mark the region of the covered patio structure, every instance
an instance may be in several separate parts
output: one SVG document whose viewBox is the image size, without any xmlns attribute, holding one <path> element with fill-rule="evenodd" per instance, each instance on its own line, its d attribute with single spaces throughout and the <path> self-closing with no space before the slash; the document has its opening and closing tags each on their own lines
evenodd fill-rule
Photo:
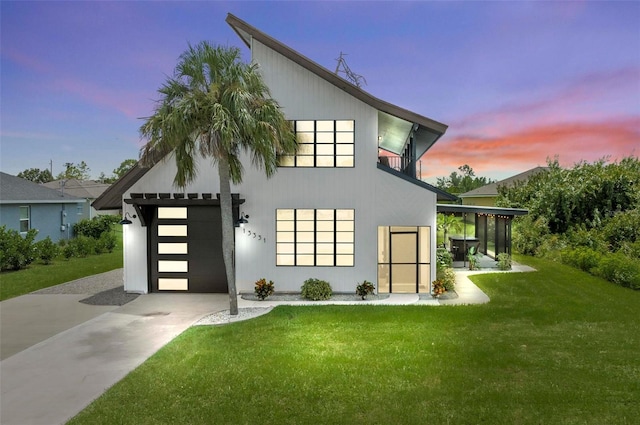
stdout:
<svg viewBox="0 0 640 425">
<path fill-rule="evenodd" d="M 444 241 L 446 248 L 454 255 L 454 262 L 462 261 L 465 266 L 469 251 L 471 250 L 495 260 L 499 253 L 511 254 L 512 230 L 512 221 L 514 217 L 528 214 L 528 210 L 521 209 L 481 206 L 449 204 L 437 204 L 437 213 L 456 215 L 463 218 L 463 230 L 462 235 L 453 235 Z M 474 227 L 469 230 L 467 225 L 472 214 L 474 218 Z"/>
</svg>

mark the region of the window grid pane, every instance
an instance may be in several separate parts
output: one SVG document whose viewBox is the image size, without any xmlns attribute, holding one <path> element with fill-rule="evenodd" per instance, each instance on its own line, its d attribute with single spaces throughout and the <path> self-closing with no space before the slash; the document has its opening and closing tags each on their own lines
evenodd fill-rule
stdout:
<svg viewBox="0 0 640 425">
<path fill-rule="evenodd" d="M 276 266 L 354 266 L 354 209 L 341 209 L 337 210 L 329 209 L 302 209 L 297 210 L 285 209 L 276 211 Z"/>
<path fill-rule="evenodd" d="M 331 168 L 341 167 L 350 168 L 354 167 L 354 139 L 355 125 L 354 120 L 305 120 L 292 122 L 299 146 L 295 156 L 280 155 L 278 163 L 280 167 L 308 167 Z"/>
</svg>

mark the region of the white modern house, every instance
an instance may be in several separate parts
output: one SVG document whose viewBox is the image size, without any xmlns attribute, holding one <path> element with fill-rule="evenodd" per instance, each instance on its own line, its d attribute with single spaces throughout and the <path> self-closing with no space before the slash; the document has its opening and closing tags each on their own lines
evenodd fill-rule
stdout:
<svg viewBox="0 0 640 425">
<path fill-rule="evenodd" d="M 266 179 L 262 171 L 252 168 L 247 157 L 243 184 L 233 187 L 235 216 L 249 222 L 235 230 L 235 258 L 237 287 L 240 292 L 252 292 L 256 280 L 263 278 L 275 281 L 277 291 L 298 291 L 305 280 L 312 277 L 329 281 L 336 292 L 353 292 L 357 283 L 367 280 L 375 283 L 379 293 L 429 293 L 435 276 L 436 224 L 436 205 L 438 200 L 456 200 L 454 196 L 416 179 L 417 160 L 446 132 L 446 125 L 378 99 L 234 16 L 228 15 L 227 22 L 251 50 L 252 60 L 258 63 L 272 94 L 294 126 L 301 146 L 296 157 L 281 157 L 281 166 L 272 178 Z M 133 222 L 125 227 L 124 240 L 125 291 L 141 293 L 171 291 L 200 292 L 228 292 L 221 251 L 221 234 L 218 174 L 208 160 L 200 160 L 198 180 L 181 190 L 172 187 L 176 169 L 174 158 L 170 155 L 149 169 L 135 167 L 94 202 L 95 209 L 123 208 L 123 214 Z"/>
</svg>

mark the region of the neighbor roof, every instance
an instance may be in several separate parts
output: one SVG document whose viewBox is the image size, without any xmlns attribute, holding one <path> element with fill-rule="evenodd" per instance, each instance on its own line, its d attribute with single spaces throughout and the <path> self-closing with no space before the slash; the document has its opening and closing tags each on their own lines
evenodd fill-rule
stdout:
<svg viewBox="0 0 640 425">
<path fill-rule="evenodd" d="M 467 205 L 445 204 L 437 204 L 436 208 L 438 213 L 462 213 L 487 214 L 511 216 L 517 216 L 528 215 L 528 209 L 482 206 Z"/>
<path fill-rule="evenodd" d="M 5 204 L 28 203 L 81 203 L 86 202 L 85 199 L 80 198 L 66 194 L 63 195 L 61 192 L 27 180 L 1 172 L 0 173 L 0 203 Z"/>
<path fill-rule="evenodd" d="M 536 167 L 516 175 L 500 181 L 488 184 L 479 188 L 457 195 L 461 198 L 470 197 L 494 197 L 498 196 L 498 186 L 513 186 L 516 182 L 528 180 L 532 176 L 541 172 L 545 172 L 550 169 L 547 167 Z"/>
<path fill-rule="evenodd" d="M 389 127 L 389 134 L 381 135 L 380 147 L 396 154 L 401 154 L 408 139 L 408 134 L 412 132 L 417 148 L 417 157 L 421 157 L 445 132 L 448 126 L 429 118 L 379 99 L 299 53 L 233 15 L 228 13 L 226 21 L 250 49 L 252 38 L 256 40 L 342 90 L 379 111 L 379 122 L 386 122 Z M 408 121 L 408 123 L 397 122 L 393 117 Z"/>
<path fill-rule="evenodd" d="M 69 179 L 67 180 L 58 180 L 42 184 L 46 187 L 62 191 L 66 194 L 87 199 L 94 199 L 99 197 L 111 184 L 102 183 L 98 181 L 88 180 Z M 62 186 L 64 183 L 64 189 Z"/>
</svg>

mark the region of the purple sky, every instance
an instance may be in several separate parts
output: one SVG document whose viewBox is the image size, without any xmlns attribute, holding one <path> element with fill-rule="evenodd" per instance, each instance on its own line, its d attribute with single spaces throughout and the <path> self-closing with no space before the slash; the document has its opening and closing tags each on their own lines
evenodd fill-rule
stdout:
<svg viewBox="0 0 640 425">
<path fill-rule="evenodd" d="M 1 49 L 1 125 L 0 170 L 14 175 L 27 168 L 48 168 L 52 159 L 54 175 L 62 171 L 63 163 L 86 161 L 94 178 L 103 172 L 108 176 L 125 158 L 138 158 L 140 117 L 150 116 L 157 91 L 188 44 L 203 40 L 242 47 L 248 59 L 249 52 L 225 21 L 228 11 L 332 71 L 340 52 L 345 52 L 350 69 L 366 78 L 365 90 L 377 97 L 449 125 L 447 133 L 423 159 L 423 173 L 432 178 L 447 175 L 466 162 L 480 175 L 501 179 L 544 163 L 556 154 L 567 167 L 580 160 L 593 161 L 608 155 L 613 159 L 640 154 L 640 2 L 130 2 L 0 2 Z"/>
</svg>

